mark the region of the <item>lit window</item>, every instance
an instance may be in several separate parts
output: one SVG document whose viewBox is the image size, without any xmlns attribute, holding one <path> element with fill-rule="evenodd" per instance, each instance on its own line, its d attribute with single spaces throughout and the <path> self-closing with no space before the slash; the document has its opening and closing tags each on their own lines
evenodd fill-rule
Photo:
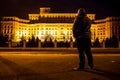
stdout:
<svg viewBox="0 0 120 80">
<path fill-rule="evenodd" d="M 57 31 L 55 31 L 55 35 L 57 35 Z"/>
</svg>

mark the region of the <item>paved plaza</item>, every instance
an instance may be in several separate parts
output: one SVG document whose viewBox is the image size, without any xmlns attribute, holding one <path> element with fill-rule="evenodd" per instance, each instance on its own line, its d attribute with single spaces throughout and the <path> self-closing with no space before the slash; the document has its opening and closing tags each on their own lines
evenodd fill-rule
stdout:
<svg viewBox="0 0 120 80">
<path fill-rule="evenodd" d="M 75 53 L 71 54 L 56 53 L 54 51 L 54 55 L 51 51 L 50 53 L 46 51 L 44 52 L 34 52 L 26 51 L 28 52 L 23 51 L 19 52 L 16 51 L 12 52 L 0 52 L 0 80 L 120 80 L 120 54 L 111 53 L 109 54 L 101 53 L 97 54 L 93 54 L 95 67 L 95 70 L 91 70 L 89 69 L 87 63 L 87 59 L 86 62 L 86 69 L 83 71 L 74 71 L 73 68 L 78 66 L 79 61 L 78 63 L 79 57 L 78 59 L 78 54 Z"/>
</svg>

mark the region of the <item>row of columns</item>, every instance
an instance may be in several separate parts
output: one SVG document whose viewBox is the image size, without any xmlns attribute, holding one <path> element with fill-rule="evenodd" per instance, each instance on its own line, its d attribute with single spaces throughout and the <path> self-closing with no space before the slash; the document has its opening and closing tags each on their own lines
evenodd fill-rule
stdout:
<svg viewBox="0 0 120 80">
<path fill-rule="evenodd" d="M 11 48 L 12 46 L 12 41 L 10 39 L 8 42 L 8 47 Z M 23 43 L 23 48 L 26 48 L 26 40 L 24 40 Z M 41 48 L 41 40 L 39 40 L 38 43 L 38 48 Z M 54 41 L 54 48 L 57 48 L 57 41 Z M 73 41 L 70 42 L 70 47 L 73 48 Z"/>
<path fill-rule="evenodd" d="M 8 47 L 11 48 L 12 46 L 12 41 L 10 39 L 8 42 Z M 26 48 L 26 40 L 24 40 L 23 43 L 23 48 Z M 38 43 L 38 48 L 41 48 L 41 40 L 39 40 Z M 54 48 L 57 48 L 57 41 L 54 41 Z M 73 48 L 73 41 L 70 41 L 70 48 Z M 102 47 L 103 48 L 105 48 L 105 42 L 103 42 Z M 119 42 L 119 46 L 118 46 L 120 49 L 120 40 Z"/>
<path fill-rule="evenodd" d="M 103 42 L 102 45 L 103 48 L 105 48 L 105 42 Z M 118 48 L 120 48 L 120 40 L 118 43 Z"/>
</svg>

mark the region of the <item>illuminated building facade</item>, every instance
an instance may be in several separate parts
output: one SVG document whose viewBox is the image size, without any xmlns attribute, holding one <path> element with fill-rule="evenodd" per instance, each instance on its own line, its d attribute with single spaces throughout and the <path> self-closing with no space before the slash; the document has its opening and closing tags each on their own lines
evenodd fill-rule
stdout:
<svg viewBox="0 0 120 80">
<path fill-rule="evenodd" d="M 93 31 L 94 37 L 99 39 L 101 41 L 106 39 L 107 38 L 113 37 L 114 36 L 119 39 L 120 39 L 120 17 L 107 17 L 104 19 L 96 20 L 95 19 L 94 24 L 96 26 L 92 27 Z"/>
<path fill-rule="evenodd" d="M 1 26 L 1 33 L 9 35 L 9 39 L 12 39 L 13 42 L 19 42 L 21 39 L 21 37 L 24 37 L 25 40 L 27 40 L 32 37 L 33 34 L 36 39 L 37 37 L 42 41 L 44 41 L 46 39 L 44 38 L 51 37 L 53 41 L 54 40 L 60 41 L 67 40 L 69 41 L 72 38 L 74 40 L 73 36 L 72 31 L 73 22 L 75 18 L 77 15 L 77 13 L 51 13 L 51 9 L 48 7 L 44 7 L 40 8 L 40 13 L 38 14 L 28 14 L 28 20 L 21 19 L 17 17 L 12 16 L 8 17 L 2 17 Z M 119 17 L 108 17 L 104 19 L 99 20 L 95 20 L 95 14 L 87 14 L 88 17 L 93 21 L 91 29 L 91 37 L 93 42 L 96 38 L 99 38 L 100 40 L 101 41 L 107 38 L 109 38 L 114 34 L 118 36 L 119 34 L 120 36 L 120 29 L 118 29 L 116 29 L 120 27 L 120 22 L 118 20 L 120 19 Z M 115 20 L 113 19 L 115 18 Z M 117 30 L 117 32 L 115 31 Z"/>
</svg>

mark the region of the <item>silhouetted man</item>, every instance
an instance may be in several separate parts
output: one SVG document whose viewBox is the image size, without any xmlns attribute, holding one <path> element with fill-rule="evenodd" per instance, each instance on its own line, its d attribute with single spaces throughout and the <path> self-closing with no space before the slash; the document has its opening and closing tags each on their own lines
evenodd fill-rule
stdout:
<svg viewBox="0 0 120 80">
<path fill-rule="evenodd" d="M 79 58 L 80 60 L 78 69 L 77 67 L 76 70 L 84 70 L 85 66 L 85 53 L 86 55 L 88 60 L 88 64 L 91 69 L 93 69 L 93 57 L 91 51 L 91 34 L 90 30 L 91 26 L 91 21 L 87 16 L 86 12 L 84 8 L 80 8 L 79 10 L 78 8 L 78 14 L 74 22 L 73 27 L 73 35 L 76 40 L 77 44 L 77 48 L 79 53 Z"/>
</svg>

